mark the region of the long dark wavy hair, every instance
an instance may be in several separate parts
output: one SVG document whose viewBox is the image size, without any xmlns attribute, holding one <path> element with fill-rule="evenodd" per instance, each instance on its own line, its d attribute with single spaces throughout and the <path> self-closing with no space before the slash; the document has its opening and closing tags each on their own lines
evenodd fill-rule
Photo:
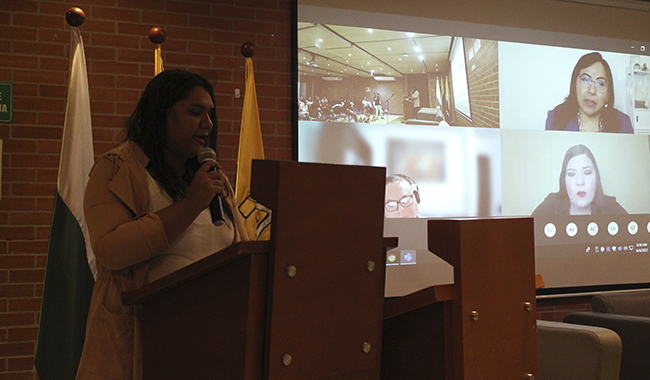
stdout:
<svg viewBox="0 0 650 380">
<path fill-rule="evenodd" d="M 579 107 L 577 99 L 576 84 L 580 71 L 598 62 L 604 66 L 608 85 L 608 99 L 605 106 L 602 111 L 601 118 L 603 128 L 603 132 L 618 132 L 620 128 L 620 123 L 617 118 L 617 111 L 613 108 L 614 100 L 614 91 L 612 73 L 609 65 L 598 52 L 593 52 L 582 56 L 578 61 L 573 70 L 570 82 L 569 94 L 563 103 L 555 107 L 554 111 L 556 116 L 551 127 L 554 130 L 564 130 L 569 122 L 578 115 Z"/>
<path fill-rule="evenodd" d="M 183 198 L 194 174 L 199 166 L 196 157 L 187 161 L 185 173 L 178 173 L 175 168 L 167 164 L 164 158 L 165 148 L 168 136 L 166 125 L 166 113 L 178 102 L 185 99 L 194 88 L 200 87 L 206 90 L 214 101 L 214 93 L 213 88 L 209 81 L 202 76 L 185 70 L 166 70 L 154 77 L 147 85 L 133 113 L 128 119 L 126 127 L 127 134 L 126 138 L 138 144 L 150 160 L 147 170 L 174 201 Z M 210 112 L 213 127 L 209 141 L 214 150 L 216 143 L 217 123 L 216 111 L 214 107 Z"/>
</svg>

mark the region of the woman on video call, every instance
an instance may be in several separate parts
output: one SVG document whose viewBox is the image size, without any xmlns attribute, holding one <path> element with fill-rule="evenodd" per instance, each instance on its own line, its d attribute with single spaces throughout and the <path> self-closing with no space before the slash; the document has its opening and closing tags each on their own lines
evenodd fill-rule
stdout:
<svg viewBox="0 0 650 380">
<path fill-rule="evenodd" d="M 575 145 L 568 149 L 564 157 L 562 168 L 559 179 L 559 191 L 548 195 L 544 201 L 533 211 L 532 216 L 596 215 L 601 214 L 627 214 L 624 208 L 616 201 L 615 197 L 604 195 L 602 187 L 600 173 L 595 159 L 591 151 L 585 145 Z"/>
<path fill-rule="evenodd" d="M 571 78 L 569 93 L 565 101 L 548 112 L 545 129 L 552 130 L 622 133 L 634 133 L 629 116 L 613 108 L 614 100 L 614 93 L 611 69 L 600 53 L 594 52 L 581 57 L 574 68 Z"/>
</svg>

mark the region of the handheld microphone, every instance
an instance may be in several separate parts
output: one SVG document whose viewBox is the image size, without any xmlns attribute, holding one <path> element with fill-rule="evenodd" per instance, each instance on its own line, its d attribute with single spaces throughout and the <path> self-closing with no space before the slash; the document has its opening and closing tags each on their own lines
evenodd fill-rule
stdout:
<svg viewBox="0 0 650 380">
<path fill-rule="evenodd" d="M 218 225 L 225 223 L 223 205 L 222 200 L 220 195 L 216 195 L 211 202 L 209 207 L 212 220 L 213 224 Z M 216 161 L 216 153 L 212 148 L 208 147 L 203 147 L 199 152 L 197 159 L 200 165 L 208 161 Z M 215 167 L 211 167 L 210 171 L 214 171 L 219 170 Z"/>
</svg>

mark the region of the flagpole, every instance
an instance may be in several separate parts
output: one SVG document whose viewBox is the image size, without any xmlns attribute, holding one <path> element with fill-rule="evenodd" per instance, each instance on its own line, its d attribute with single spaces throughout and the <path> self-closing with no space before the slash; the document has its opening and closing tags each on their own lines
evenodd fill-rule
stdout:
<svg viewBox="0 0 650 380">
<path fill-rule="evenodd" d="M 65 17 L 71 28 L 71 41 L 68 89 L 62 138 L 57 187 L 54 197 L 45 276 L 43 288 L 37 345 L 34 362 L 38 377 L 43 380 L 74 380 L 85 339 L 86 320 L 94 284 L 93 271 L 95 260 L 87 237 L 88 233 L 83 212 L 83 196 L 87 179 L 94 160 L 89 91 L 85 56 L 81 34 L 78 28 L 85 22 L 85 14 L 80 8 L 74 7 L 68 10 Z"/>
<path fill-rule="evenodd" d="M 261 126 L 256 92 L 252 57 L 255 51 L 255 47 L 252 43 L 248 42 L 241 45 L 241 52 L 245 59 L 245 86 L 240 133 L 240 138 L 238 152 L 236 182 L 235 192 L 239 211 L 244 220 L 244 225 L 251 240 L 270 240 L 272 211 L 250 197 L 252 159 L 265 159 L 262 139 Z"/>
<path fill-rule="evenodd" d="M 157 75 L 164 70 L 162 58 L 162 54 L 161 45 L 166 39 L 166 33 L 162 27 L 152 27 L 149 32 L 149 38 L 152 43 L 154 43 L 155 50 L 154 51 L 154 75 Z"/>
</svg>

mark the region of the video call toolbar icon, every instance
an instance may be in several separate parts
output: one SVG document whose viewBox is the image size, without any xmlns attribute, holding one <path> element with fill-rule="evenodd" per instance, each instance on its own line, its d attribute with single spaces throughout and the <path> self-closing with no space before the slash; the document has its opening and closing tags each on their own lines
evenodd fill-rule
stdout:
<svg viewBox="0 0 650 380">
<path fill-rule="evenodd" d="M 576 224 L 572 222 L 566 225 L 566 232 L 568 236 L 573 237 L 577 234 L 578 230 L 578 228 Z"/>
<path fill-rule="evenodd" d="M 609 234 L 613 236 L 617 234 L 619 230 L 619 227 L 617 223 L 612 221 L 612 222 L 609 223 L 607 230 L 609 233 Z"/>
<path fill-rule="evenodd" d="M 555 235 L 557 231 L 556 227 L 553 223 L 549 223 L 545 225 L 544 230 L 545 235 L 550 238 L 554 236 L 556 236 Z"/>
<path fill-rule="evenodd" d="M 638 225 L 636 222 L 632 221 L 628 223 L 628 231 L 631 235 L 635 235 L 638 231 Z"/>
</svg>

